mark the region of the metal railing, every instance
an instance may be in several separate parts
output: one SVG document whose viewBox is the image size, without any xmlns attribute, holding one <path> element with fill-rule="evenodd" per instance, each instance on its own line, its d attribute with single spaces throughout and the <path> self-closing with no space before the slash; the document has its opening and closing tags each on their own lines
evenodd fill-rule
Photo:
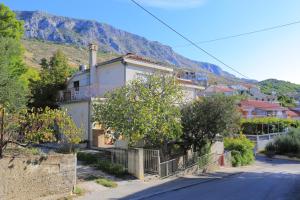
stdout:
<svg viewBox="0 0 300 200">
<path fill-rule="evenodd" d="M 158 174 L 160 170 L 160 155 L 159 150 L 148 149 L 144 149 L 144 171 L 147 173 Z"/>
<path fill-rule="evenodd" d="M 112 163 L 122 165 L 127 171 L 128 167 L 128 151 L 127 149 L 115 148 L 110 148 L 107 150 L 111 152 L 111 161 Z"/>
</svg>

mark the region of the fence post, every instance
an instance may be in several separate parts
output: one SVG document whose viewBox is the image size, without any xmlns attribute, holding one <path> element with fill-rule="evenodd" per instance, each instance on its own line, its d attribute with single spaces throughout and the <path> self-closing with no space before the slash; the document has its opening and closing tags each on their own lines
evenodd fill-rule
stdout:
<svg viewBox="0 0 300 200">
<path fill-rule="evenodd" d="M 128 152 L 128 172 L 136 177 L 141 180 L 145 179 L 144 178 L 144 152 L 142 148 L 139 148 L 135 149 L 129 149 Z"/>
<path fill-rule="evenodd" d="M 161 164 L 160 159 L 160 152 L 158 149 L 158 172 L 160 177 L 161 175 L 161 167 L 160 162 Z"/>
</svg>

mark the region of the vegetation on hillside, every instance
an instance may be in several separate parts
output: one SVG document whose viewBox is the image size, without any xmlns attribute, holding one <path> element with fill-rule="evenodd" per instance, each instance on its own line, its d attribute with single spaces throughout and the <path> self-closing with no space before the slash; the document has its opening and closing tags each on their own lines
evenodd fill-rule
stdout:
<svg viewBox="0 0 300 200">
<path fill-rule="evenodd" d="M 272 94 L 272 92 L 276 92 L 277 95 L 282 95 L 286 96 L 287 94 L 294 93 L 300 93 L 300 85 L 285 81 L 278 80 L 274 79 L 270 79 L 266 80 L 259 82 L 259 86 L 260 86 L 262 92 L 266 94 Z"/>
<path fill-rule="evenodd" d="M 77 69 L 79 65 L 83 64 L 88 66 L 88 60 L 89 58 L 88 53 L 88 49 L 70 45 L 57 44 L 57 43 L 34 40 L 23 39 L 22 42 L 25 48 L 25 62 L 28 66 L 40 69 L 40 62 L 42 58 L 50 59 L 53 55 L 53 54 L 59 50 L 63 52 L 67 58 L 68 60 L 68 64 L 72 67 Z M 106 61 L 107 60 L 114 58 L 118 56 L 117 54 L 113 53 L 98 52 L 97 58 L 98 62 Z"/>
</svg>

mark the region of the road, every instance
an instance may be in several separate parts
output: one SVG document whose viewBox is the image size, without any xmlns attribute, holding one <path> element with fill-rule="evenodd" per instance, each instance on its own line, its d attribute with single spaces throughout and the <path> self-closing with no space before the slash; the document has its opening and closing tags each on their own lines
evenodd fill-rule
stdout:
<svg viewBox="0 0 300 200">
<path fill-rule="evenodd" d="M 256 162 L 253 166 L 246 169 L 243 173 L 217 180 L 214 180 L 190 187 L 158 195 L 147 199 L 156 200 L 202 200 L 200 199 L 207 200 L 300 200 L 300 162 L 283 160 L 272 160 L 262 157 L 258 157 Z"/>
</svg>

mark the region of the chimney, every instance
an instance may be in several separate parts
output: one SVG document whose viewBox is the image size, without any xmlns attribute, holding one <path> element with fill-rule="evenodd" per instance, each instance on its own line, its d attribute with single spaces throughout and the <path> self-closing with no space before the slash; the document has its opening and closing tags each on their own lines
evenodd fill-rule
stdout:
<svg viewBox="0 0 300 200">
<path fill-rule="evenodd" d="M 89 44 L 89 59 L 90 75 L 90 84 L 92 87 L 92 93 L 95 93 L 97 85 L 97 75 L 96 71 L 97 57 L 98 46 L 95 44 L 91 44 L 93 43 Z"/>
</svg>

